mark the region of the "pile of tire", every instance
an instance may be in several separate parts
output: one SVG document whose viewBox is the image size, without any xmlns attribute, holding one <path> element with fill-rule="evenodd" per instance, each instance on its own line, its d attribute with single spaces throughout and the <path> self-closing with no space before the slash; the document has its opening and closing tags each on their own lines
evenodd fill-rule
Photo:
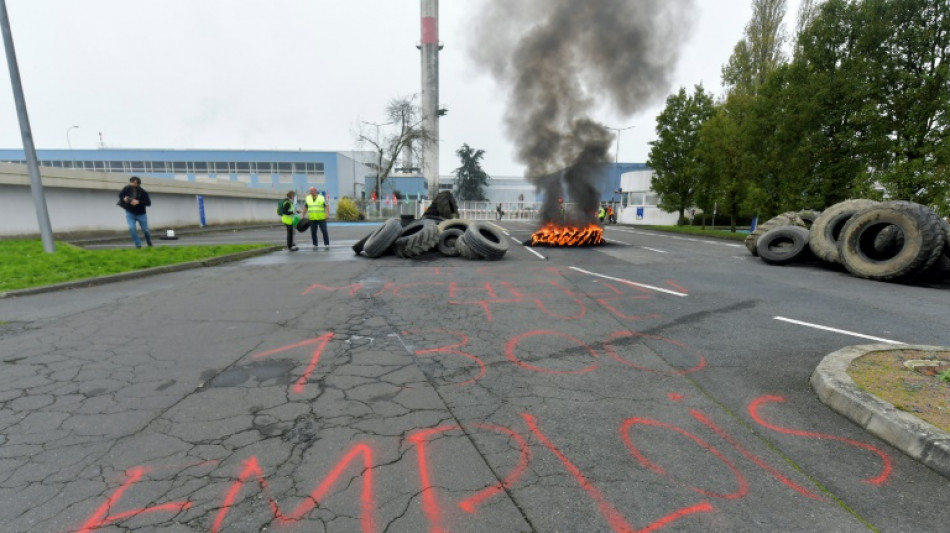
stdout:
<svg viewBox="0 0 950 533">
<path fill-rule="evenodd" d="M 438 220 L 433 218 L 424 218 L 403 223 L 398 219 L 390 219 L 377 229 L 353 245 L 354 252 L 374 259 L 391 253 L 401 258 L 411 259 L 430 252 L 437 252 L 446 257 L 460 257 L 472 260 L 498 260 L 504 257 L 508 249 L 508 243 L 503 234 L 492 225 L 463 219 Z"/>
<path fill-rule="evenodd" d="M 880 202 L 864 199 L 855 199 L 839 203 L 812 217 L 810 228 L 806 222 L 812 212 L 784 213 L 764 223 L 746 238 L 746 245 L 753 255 L 757 255 L 767 263 L 781 265 L 817 259 L 829 264 L 842 266 L 853 275 L 863 278 L 882 281 L 937 280 L 950 276 L 950 225 L 927 206 L 905 201 Z"/>
</svg>

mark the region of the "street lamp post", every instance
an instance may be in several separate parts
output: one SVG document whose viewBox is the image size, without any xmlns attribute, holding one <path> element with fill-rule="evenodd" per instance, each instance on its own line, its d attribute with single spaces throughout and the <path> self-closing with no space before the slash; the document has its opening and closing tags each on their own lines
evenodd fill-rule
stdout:
<svg viewBox="0 0 950 533">
<path fill-rule="evenodd" d="M 620 138 L 620 132 L 635 128 L 635 125 L 625 127 L 621 128 L 617 128 L 608 126 L 604 126 L 616 132 L 617 140 L 617 146 L 615 156 L 615 164 L 619 162 Z"/>
<path fill-rule="evenodd" d="M 74 125 L 67 128 L 66 132 L 66 136 L 68 147 L 70 151 L 70 156 L 71 162 L 74 167 L 75 159 L 72 153 L 72 148 L 69 135 L 71 130 L 79 127 L 78 125 Z"/>
</svg>

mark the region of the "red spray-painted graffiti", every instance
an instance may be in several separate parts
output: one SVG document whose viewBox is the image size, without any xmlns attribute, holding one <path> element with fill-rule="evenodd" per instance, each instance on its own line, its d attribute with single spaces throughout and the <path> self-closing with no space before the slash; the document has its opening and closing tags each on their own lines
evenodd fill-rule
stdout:
<svg viewBox="0 0 950 533">
<path fill-rule="evenodd" d="M 323 351 L 329 341 L 333 338 L 334 334 L 332 333 L 326 333 L 321 336 L 290 345 L 270 350 L 254 355 L 255 358 L 266 357 L 278 353 L 313 344 L 318 344 L 312 353 L 309 365 L 308 366 L 301 377 L 297 380 L 292 389 L 294 393 L 302 393 L 305 385 L 315 370 L 318 364 Z"/>
<path fill-rule="evenodd" d="M 643 417 L 630 417 L 620 422 L 618 430 L 621 439 L 638 465 L 708 498 L 731 500 L 744 498 L 751 490 L 749 483 L 737 464 L 703 438 L 679 426 Z M 254 455 L 244 461 L 236 479 L 224 493 L 210 528 L 213 533 L 225 530 L 229 513 L 239 503 L 238 498 L 249 482 L 254 481 L 266 498 L 273 522 L 278 525 L 301 522 L 330 495 L 334 486 L 344 490 L 351 485 L 350 479 L 362 482 L 359 503 L 361 532 L 374 532 L 378 526 L 374 473 L 377 467 L 373 447 L 366 441 L 353 444 L 314 489 L 289 512 L 282 510 L 271 493 L 263 469 Z M 430 442 L 435 436 L 450 432 L 460 432 L 467 436 L 479 430 L 501 436 L 516 443 L 517 461 L 503 479 L 482 489 L 457 503 L 458 508 L 472 516 L 483 503 L 505 491 L 517 490 L 519 481 L 525 477 L 532 459 L 531 446 L 526 438 L 511 428 L 487 423 L 476 423 L 467 426 L 448 425 L 410 431 L 405 439 L 415 447 L 421 492 L 420 504 L 433 532 L 447 531 L 447 508 L 441 503 L 433 482 L 437 475 L 430 463 Z M 679 435 L 709 453 L 725 466 L 735 482 L 735 489 L 730 492 L 717 492 L 671 476 L 667 469 L 648 457 L 652 452 L 636 445 L 631 434 L 637 428 L 656 428 Z M 528 413 L 522 413 L 521 418 L 538 443 L 554 455 L 574 479 L 612 530 L 619 532 L 654 532 L 691 515 L 716 511 L 715 507 L 707 500 L 684 505 L 639 529 L 632 526 L 624 515 L 542 429 L 538 418 Z M 176 516 L 192 508 L 195 502 L 178 501 L 110 514 L 113 509 L 120 508 L 125 493 L 154 470 L 147 466 L 137 466 L 126 471 L 126 478 L 78 529 L 86 533 L 148 513 L 166 512 Z M 788 429 L 765 421 L 759 412 L 764 405 L 786 401 L 779 396 L 762 396 L 749 403 L 748 411 L 752 419 L 764 427 L 793 436 L 840 441 L 874 453 L 880 457 L 884 465 L 882 473 L 866 482 L 881 485 L 888 479 L 891 469 L 890 458 L 874 446 L 838 436 Z M 748 450 L 706 415 L 697 410 L 689 410 L 692 417 L 735 449 L 738 453 L 791 489 L 815 501 L 826 500 L 789 479 Z M 663 450 L 653 450 L 657 456 L 668 457 L 670 450 L 668 443 Z M 672 401 L 682 401 L 682 395 L 670 394 Z M 350 471 L 352 478 L 342 477 Z M 247 502 L 257 501 L 248 497 Z"/>
</svg>

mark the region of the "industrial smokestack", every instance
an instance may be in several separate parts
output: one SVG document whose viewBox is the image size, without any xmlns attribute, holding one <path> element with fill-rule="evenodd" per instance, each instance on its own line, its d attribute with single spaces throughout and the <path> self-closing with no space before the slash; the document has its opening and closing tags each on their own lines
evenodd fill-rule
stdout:
<svg viewBox="0 0 950 533">
<path fill-rule="evenodd" d="M 509 89 L 506 117 L 507 134 L 516 145 L 518 160 L 526 165 L 526 177 L 533 180 L 544 193 L 542 223 L 559 218 L 558 202 L 564 190 L 577 205 L 580 223 L 594 219 L 605 167 L 611 162 L 610 149 L 614 136 L 607 128 L 588 117 L 594 109 L 605 105 L 628 117 L 668 93 L 680 43 L 690 27 L 693 0 L 490 0 L 476 25 L 477 38 L 473 40 L 471 52 L 476 61 L 490 69 L 496 79 Z"/>
<path fill-rule="evenodd" d="M 422 125 L 429 135 L 423 142 L 423 175 L 428 182 L 429 198 L 433 199 L 438 192 L 439 162 L 439 148 L 438 144 L 439 134 L 439 60 L 438 56 L 440 48 L 438 29 L 438 0 L 421 0 L 421 78 L 422 94 L 421 101 Z"/>
</svg>

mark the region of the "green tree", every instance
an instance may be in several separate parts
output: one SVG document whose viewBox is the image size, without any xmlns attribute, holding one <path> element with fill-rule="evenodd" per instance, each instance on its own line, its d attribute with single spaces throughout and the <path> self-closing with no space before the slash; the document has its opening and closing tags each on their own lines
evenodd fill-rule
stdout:
<svg viewBox="0 0 950 533">
<path fill-rule="evenodd" d="M 722 69 L 723 84 L 731 91 L 738 91 L 748 93 L 755 93 L 758 87 L 762 86 L 773 71 L 786 61 L 782 48 L 787 40 L 783 22 L 786 11 L 786 0 L 752 0 L 753 15 L 746 27 L 743 39 L 738 42 L 730 59 Z"/>
<path fill-rule="evenodd" d="M 491 178 L 481 167 L 481 161 L 486 151 L 479 149 L 473 149 L 466 142 L 456 153 L 460 159 L 461 166 L 453 171 L 458 199 L 462 201 L 486 201 L 485 190 L 489 185 Z"/>
<path fill-rule="evenodd" d="M 740 93 L 733 93 L 723 102 L 716 106 L 713 116 L 700 126 L 697 156 L 704 165 L 706 184 L 700 188 L 706 192 L 699 195 L 697 203 L 707 212 L 718 203 L 719 211 L 729 216 L 732 231 L 736 230 L 737 219 L 745 205 L 750 189 L 751 171 L 754 167 L 747 159 L 749 152 L 745 135 L 748 128 L 744 128 L 748 118 L 752 96 Z"/>
<path fill-rule="evenodd" d="M 685 223 L 685 210 L 694 205 L 695 195 L 703 180 L 706 171 L 697 153 L 700 126 L 714 114 L 713 96 L 705 92 L 701 84 L 695 86 L 693 95 L 688 95 L 685 88 L 680 88 L 679 92 L 667 98 L 666 106 L 657 118 L 656 131 L 658 139 L 649 143 L 651 147 L 647 163 L 656 173 L 651 181 L 652 189 L 659 194 L 659 207 L 669 212 L 679 212 L 679 224 Z"/>
</svg>

